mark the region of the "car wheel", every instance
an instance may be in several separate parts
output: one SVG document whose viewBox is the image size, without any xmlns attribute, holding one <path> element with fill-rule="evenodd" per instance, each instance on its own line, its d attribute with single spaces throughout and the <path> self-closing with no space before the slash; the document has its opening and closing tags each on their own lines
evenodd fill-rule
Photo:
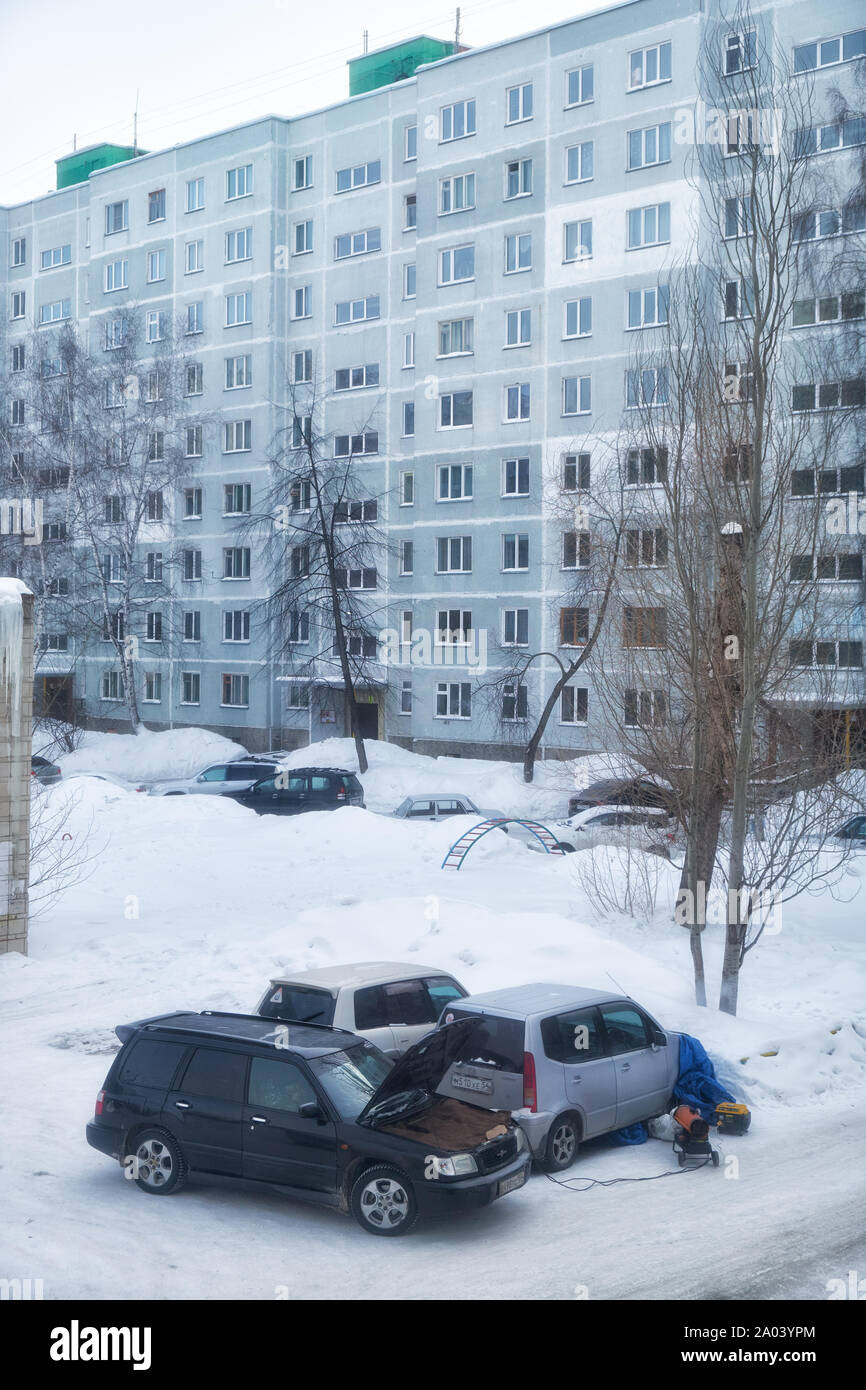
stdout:
<svg viewBox="0 0 866 1390">
<path fill-rule="evenodd" d="M 571 1166 L 577 1155 L 580 1139 L 580 1124 L 574 1116 L 566 1114 L 557 1118 L 549 1129 L 542 1163 L 546 1171 L 553 1172 L 563 1171 Z"/>
<path fill-rule="evenodd" d="M 168 1132 L 157 1128 L 141 1130 L 135 1137 L 128 1156 L 124 1161 L 124 1166 L 129 1167 L 132 1159 L 133 1179 L 142 1191 L 155 1195 L 167 1195 L 180 1189 L 187 1175 L 187 1166 L 179 1146 Z"/>
<path fill-rule="evenodd" d="M 417 1201 L 411 1184 L 400 1170 L 389 1165 L 377 1165 L 364 1171 L 355 1182 L 351 1195 L 351 1209 L 360 1226 L 367 1232 L 390 1237 L 407 1234 L 416 1223 L 418 1216 Z"/>
<path fill-rule="evenodd" d="M 557 843 L 556 848 L 565 853 L 571 853 L 575 852 L 575 846 L 567 842 L 563 841 Z"/>
</svg>

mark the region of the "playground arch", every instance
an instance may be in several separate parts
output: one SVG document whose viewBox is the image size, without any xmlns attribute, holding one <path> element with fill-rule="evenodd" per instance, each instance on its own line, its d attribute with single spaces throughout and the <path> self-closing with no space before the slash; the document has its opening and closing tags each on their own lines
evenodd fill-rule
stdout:
<svg viewBox="0 0 866 1390">
<path fill-rule="evenodd" d="M 548 854 L 563 855 L 563 851 L 548 828 L 537 821 L 514 817 L 504 817 L 482 821 L 461 835 L 450 847 L 440 867 L 459 870 L 469 852 L 478 841 L 491 831 L 509 824 L 519 825 L 530 831 Z"/>
</svg>

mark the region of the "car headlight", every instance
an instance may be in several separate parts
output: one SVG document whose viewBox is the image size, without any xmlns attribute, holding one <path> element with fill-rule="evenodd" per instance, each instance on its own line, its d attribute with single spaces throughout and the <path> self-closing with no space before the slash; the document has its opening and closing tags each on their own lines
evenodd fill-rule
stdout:
<svg viewBox="0 0 866 1390">
<path fill-rule="evenodd" d="M 461 1176 L 478 1172 L 477 1164 L 473 1156 L 469 1153 L 454 1155 L 449 1158 L 437 1158 L 437 1170 L 440 1175 L 454 1177 Z"/>
<path fill-rule="evenodd" d="M 528 1149 L 529 1145 L 527 1137 L 521 1126 L 517 1124 L 516 1131 L 517 1149 L 518 1153 L 527 1149 Z"/>
</svg>

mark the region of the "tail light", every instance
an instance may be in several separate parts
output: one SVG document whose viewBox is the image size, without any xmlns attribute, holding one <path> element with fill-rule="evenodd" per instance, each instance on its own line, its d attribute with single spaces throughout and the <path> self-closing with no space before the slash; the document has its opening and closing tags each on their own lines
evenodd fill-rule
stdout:
<svg viewBox="0 0 866 1390">
<path fill-rule="evenodd" d="M 537 1111 L 537 1099 L 535 1062 L 533 1054 L 526 1052 L 524 1056 L 523 1067 L 523 1106 L 533 1113 Z"/>
<path fill-rule="evenodd" d="M 103 1110 L 105 1097 L 105 1091 L 103 1089 L 98 1093 L 95 1105 L 95 1110 L 94 1112 L 95 1116 L 100 1116 L 103 1114 Z"/>
<path fill-rule="evenodd" d="M 337 788 L 337 801 L 344 800 L 345 802 L 347 794 L 345 785 L 341 782 Z"/>
</svg>

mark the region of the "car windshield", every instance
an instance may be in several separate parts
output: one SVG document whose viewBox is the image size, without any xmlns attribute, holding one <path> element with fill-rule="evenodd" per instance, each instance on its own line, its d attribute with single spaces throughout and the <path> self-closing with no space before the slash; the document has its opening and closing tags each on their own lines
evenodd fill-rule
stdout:
<svg viewBox="0 0 866 1390">
<path fill-rule="evenodd" d="M 260 1016 L 330 1026 L 333 1022 L 335 1007 L 335 999 L 328 991 L 291 985 L 273 985 L 265 994 L 258 1011 Z"/>
<path fill-rule="evenodd" d="M 392 1062 L 377 1048 L 368 1042 L 310 1060 L 310 1066 L 342 1119 L 354 1119 L 368 1103 L 393 1066 Z"/>
</svg>

